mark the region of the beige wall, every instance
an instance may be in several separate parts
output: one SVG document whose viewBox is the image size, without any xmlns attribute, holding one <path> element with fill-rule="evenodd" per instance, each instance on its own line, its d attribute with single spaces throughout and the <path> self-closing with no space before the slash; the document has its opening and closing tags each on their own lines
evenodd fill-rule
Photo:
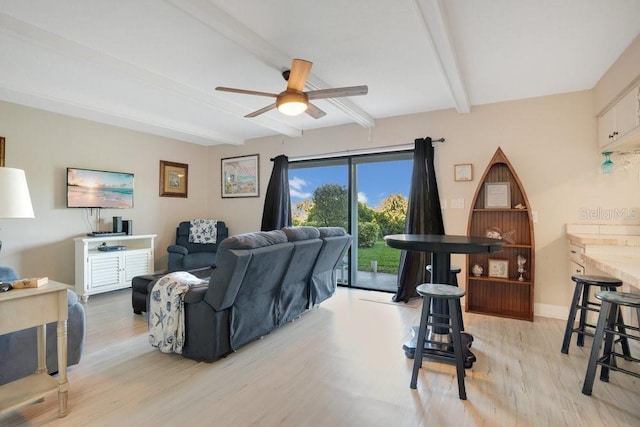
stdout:
<svg viewBox="0 0 640 427">
<path fill-rule="evenodd" d="M 233 232 L 244 232 L 259 229 L 265 190 L 272 168 L 269 158 L 281 154 L 291 157 L 388 146 L 412 144 L 415 138 L 429 136 L 434 138 L 445 137 L 447 142 L 436 145 L 436 169 L 441 199 L 451 206 L 451 199 L 464 198 L 465 209 L 444 209 L 445 230 L 450 234 L 466 234 L 469 208 L 480 178 L 497 147 L 501 147 L 518 173 L 532 206 L 539 219 L 535 226 L 536 248 L 536 314 L 564 317 L 571 294 L 564 224 L 568 223 L 625 222 L 622 218 L 584 220 L 581 209 L 599 212 L 602 218 L 613 208 L 629 210 L 640 206 L 640 194 L 638 183 L 638 168 L 608 176 L 600 174 L 601 156 L 597 148 L 597 121 L 593 113 L 593 91 L 573 93 L 474 107 L 470 114 L 459 114 L 452 110 L 412 115 L 378 120 L 371 133 L 357 124 L 305 132 L 304 137 L 297 139 L 277 136 L 252 140 L 242 147 L 212 147 L 214 176 L 219 176 L 220 158 L 260 152 L 261 198 L 221 200 L 219 185 L 212 188 L 210 209 L 214 217 L 234 218 L 229 222 Z M 453 164 L 473 163 L 475 179 L 471 182 L 453 182 Z M 465 265 L 463 256 L 456 256 L 452 261 L 461 266 Z"/>
<path fill-rule="evenodd" d="M 436 148 L 436 167 L 441 197 L 449 205 L 452 198 L 464 198 L 465 209 L 444 209 L 446 232 L 465 235 L 470 205 L 480 176 L 497 147 L 501 146 L 519 175 L 534 211 L 538 212 L 539 220 L 535 225 L 536 241 L 536 314 L 561 317 L 565 315 L 571 289 L 568 280 L 567 246 L 564 234 L 565 223 L 625 223 L 623 219 L 606 217 L 613 208 L 627 211 L 640 205 L 638 168 L 608 176 L 602 176 L 599 169 L 602 159 L 597 148 L 597 122 L 593 113 L 593 91 L 581 92 L 475 107 L 470 114 L 462 115 L 450 110 L 378 120 L 371 132 L 357 125 L 349 125 L 307 132 L 299 139 L 275 136 L 250 141 L 243 147 L 224 146 L 204 147 L 0 102 L 0 135 L 7 138 L 7 166 L 25 169 L 31 190 L 36 219 L 0 220 L 0 238 L 4 241 L 0 264 L 15 266 L 23 276 L 43 276 L 73 284 L 73 238 L 84 235 L 95 218 L 86 218 L 86 210 L 65 208 L 64 177 L 66 166 L 135 172 L 135 208 L 128 210 L 104 210 L 102 216 L 108 224 L 114 214 L 133 220 L 135 234 L 152 233 L 159 235 L 156 251 L 156 269 L 166 267 L 166 248 L 173 239 L 174 227 L 181 220 L 197 217 L 208 217 L 227 221 L 232 233 L 259 230 L 265 191 L 272 167 L 269 158 L 283 153 L 292 157 L 387 146 L 411 144 L 416 137 L 445 137 L 447 141 Z M 260 198 L 220 199 L 220 158 L 254 153 L 260 153 Z M 159 159 L 189 164 L 189 199 L 162 198 L 158 196 Z M 473 163 L 475 179 L 471 182 L 453 182 L 453 166 L 457 163 Z M 590 209 L 597 217 L 586 220 L 581 214 L 581 209 Z M 464 257 L 456 256 L 454 263 L 464 266 Z M 636 218 L 628 223 L 640 223 Z"/>
<path fill-rule="evenodd" d="M 6 166 L 25 169 L 36 219 L 0 219 L 0 238 L 4 243 L 0 256 L 0 264 L 15 267 L 23 277 L 44 276 L 67 283 L 74 283 L 73 238 L 86 235 L 96 223 L 96 210 L 91 218 L 87 209 L 67 209 L 65 195 L 66 167 L 76 167 L 131 172 L 135 174 L 134 209 L 102 209 L 101 216 L 103 220 L 102 230 L 110 229 L 113 215 L 133 220 L 134 234 L 158 234 L 155 251 L 157 269 L 166 268 L 166 248 L 174 238 L 176 225 L 181 220 L 207 215 L 207 190 L 211 184 L 208 168 L 206 147 L 159 137 L 7 103 L 0 102 L 0 135 L 6 137 Z M 189 164 L 189 199 L 159 197 L 159 163 L 160 159 Z"/>
</svg>

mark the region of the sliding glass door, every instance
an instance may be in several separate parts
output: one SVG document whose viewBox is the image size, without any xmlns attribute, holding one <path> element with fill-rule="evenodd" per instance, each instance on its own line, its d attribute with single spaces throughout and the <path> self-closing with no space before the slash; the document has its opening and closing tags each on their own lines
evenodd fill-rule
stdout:
<svg viewBox="0 0 640 427">
<path fill-rule="evenodd" d="M 339 284 L 362 288 L 395 292 L 400 251 L 385 246 L 383 236 L 403 232 L 412 167 L 412 153 L 406 152 L 375 154 L 294 162 L 289 164 L 289 178 L 294 225 L 341 226 L 348 230 L 353 237 L 352 247 L 338 273 Z"/>
</svg>

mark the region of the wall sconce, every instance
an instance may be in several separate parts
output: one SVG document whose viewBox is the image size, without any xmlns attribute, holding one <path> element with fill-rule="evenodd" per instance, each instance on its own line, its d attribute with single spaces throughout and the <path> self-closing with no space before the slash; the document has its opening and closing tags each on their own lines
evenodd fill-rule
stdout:
<svg viewBox="0 0 640 427">
<path fill-rule="evenodd" d="M 611 160 L 610 156 L 611 156 L 612 152 L 608 151 L 602 153 L 605 157 L 605 161 L 603 162 L 601 166 L 601 170 L 603 174 L 610 174 L 614 172 L 614 164 Z"/>
</svg>

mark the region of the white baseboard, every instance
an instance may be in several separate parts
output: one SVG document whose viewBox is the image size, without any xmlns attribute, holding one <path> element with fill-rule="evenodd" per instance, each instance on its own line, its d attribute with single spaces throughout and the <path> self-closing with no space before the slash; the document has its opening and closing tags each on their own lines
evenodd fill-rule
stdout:
<svg viewBox="0 0 640 427">
<path fill-rule="evenodd" d="M 568 317 L 569 313 L 569 308 L 564 306 L 551 305 L 547 304 L 542 304 L 534 303 L 534 316 L 538 316 L 542 317 L 558 319 L 566 321 Z M 463 311 L 466 311 L 467 309 L 466 305 L 463 305 Z"/>
<path fill-rule="evenodd" d="M 561 306 L 545 304 L 534 303 L 534 316 L 538 316 L 557 319 L 566 320 L 568 317 L 569 312 L 569 308 L 565 306 Z"/>
</svg>

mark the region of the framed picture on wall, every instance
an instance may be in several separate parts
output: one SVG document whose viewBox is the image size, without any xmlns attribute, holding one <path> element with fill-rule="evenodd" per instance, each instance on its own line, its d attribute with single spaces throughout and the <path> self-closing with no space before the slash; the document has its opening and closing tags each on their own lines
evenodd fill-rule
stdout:
<svg viewBox="0 0 640 427">
<path fill-rule="evenodd" d="M 160 160 L 160 197 L 177 197 L 188 198 L 188 164 L 185 164 Z"/>
<path fill-rule="evenodd" d="M 5 165 L 5 139 L 4 137 L 0 137 L 0 167 L 4 167 Z"/>
<path fill-rule="evenodd" d="M 259 197 L 259 154 L 228 158 L 221 159 L 221 193 L 223 198 Z"/>
<path fill-rule="evenodd" d="M 455 164 L 454 167 L 454 181 L 472 181 L 473 178 L 472 173 L 472 164 Z"/>
</svg>

